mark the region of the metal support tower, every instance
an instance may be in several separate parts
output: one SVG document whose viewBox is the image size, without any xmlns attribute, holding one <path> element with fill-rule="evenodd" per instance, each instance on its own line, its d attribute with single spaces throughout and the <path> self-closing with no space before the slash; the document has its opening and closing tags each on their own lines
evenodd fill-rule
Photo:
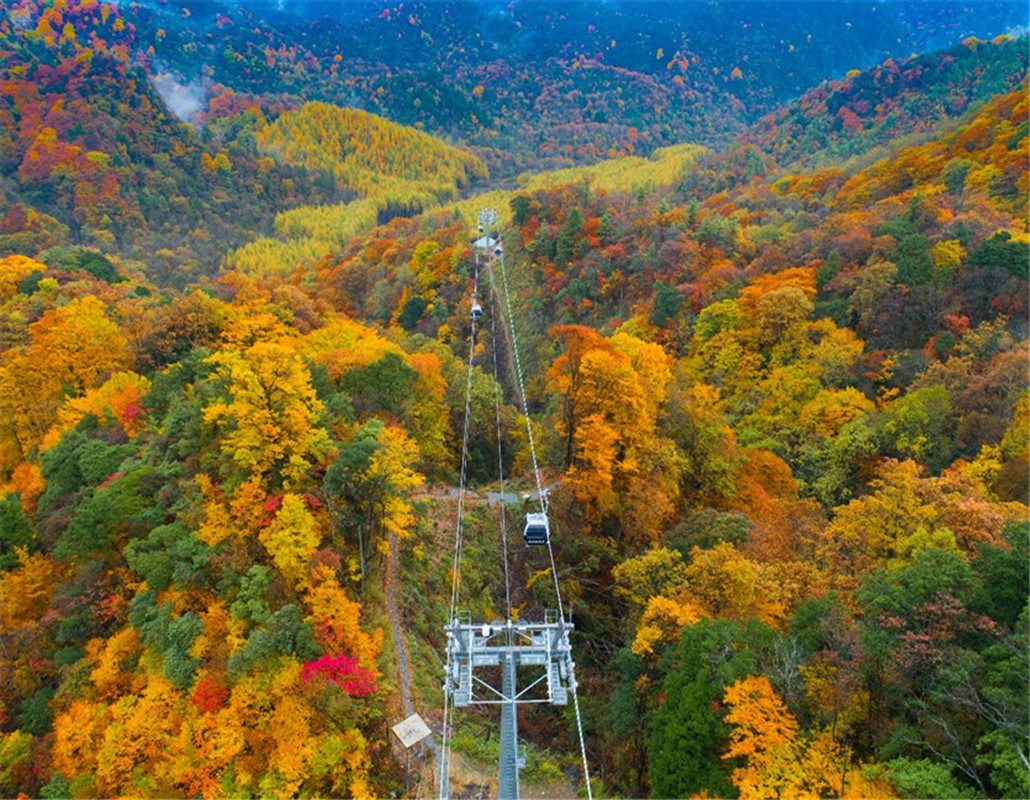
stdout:
<svg viewBox="0 0 1030 800">
<path fill-rule="evenodd" d="M 495 224 L 497 220 L 497 215 L 495 210 L 491 208 L 483 208 L 479 210 L 478 218 L 479 224 L 483 229 L 483 231 L 488 233 Z"/>
<path fill-rule="evenodd" d="M 472 623 L 470 612 L 461 612 L 445 629 L 447 640 L 447 660 L 444 691 L 456 707 L 484 704 L 501 705 L 501 718 L 498 796 L 503 800 L 516 800 L 519 796 L 518 770 L 525 764 L 519 752 L 517 722 L 517 705 L 529 703 L 548 703 L 565 706 L 570 691 L 575 689 L 574 667 L 569 639 L 573 625 L 560 619 L 556 611 L 547 611 L 543 623 L 515 622 Z M 525 685 L 519 686 L 519 668 L 522 668 Z M 496 686 L 498 668 L 500 672 L 500 686 Z"/>
</svg>

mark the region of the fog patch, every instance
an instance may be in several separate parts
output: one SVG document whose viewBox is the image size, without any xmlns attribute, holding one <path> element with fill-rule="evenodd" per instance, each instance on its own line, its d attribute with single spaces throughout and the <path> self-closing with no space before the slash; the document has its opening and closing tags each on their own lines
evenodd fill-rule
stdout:
<svg viewBox="0 0 1030 800">
<path fill-rule="evenodd" d="M 151 80 L 155 89 L 162 99 L 169 110 L 179 119 L 188 123 L 192 123 L 194 115 L 203 110 L 206 104 L 208 92 L 204 81 L 197 79 L 184 84 L 178 78 L 168 71 L 161 71 L 152 76 Z"/>
</svg>

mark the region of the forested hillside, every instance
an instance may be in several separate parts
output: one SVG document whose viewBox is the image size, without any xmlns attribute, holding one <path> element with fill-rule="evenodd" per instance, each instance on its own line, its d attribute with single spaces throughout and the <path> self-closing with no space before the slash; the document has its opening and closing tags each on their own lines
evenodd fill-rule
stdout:
<svg viewBox="0 0 1030 800">
<path fill-rule="evenodd" d="M 178 119 L 158 94 L 164 84 L 149 62 L 153 47 L 137 40 L 134 28 L 113 4 L 76 0 L 56 4 L 20 2 L 0 25 L 4 57 L 0 69 L 0 154 L 4 167 L 0 181 L 0 253 L 34 253 L 52 246 L 86 245 L 142 262 L 153 281 L 181 286 L 204 275 L 213 275 L 226 255 L 262 234 L 272 234 L 277 211 L 366 199 L 350 211 L 364 229 L 397 213 L 411 213 L 454 195 L 487 173 L 479 160 L 424 134 L 392 124 L 373 115 L 314 103 L 298 109 L 294 100 L 233 95 L 212 98 L 206 125 L 196 129 Z M 349 133 L 330 145 L 325 135 L 338 136 L 337 126 Z M 313 261 L 328 250 L 307 247 Z M 285 257 L 299 257 L 296 248 Z"/>
<path fill-rule="evenodd" d="M 308 172 L 259 158 L 249 141 L 261 119 L 261 109 L 246 110 L 230 122 L 213 124 L 201 138 L 165 108 L 140 61 L 135 33 L 113 5 L 78 0 L 71 3 L 16 3 L 0 24 L 3 58 L 0 68 L 0 146 L 3 216 L 0 225 L 0 253 L 33 252 L 57 245 L 87 245 L 143 261 L 155 280 L 183 285 L 201 274 L 210 274 L 224 251 L 268 227 L 276 208 L 300 203 L 345 200 L 348 191 L 316 181 Z"/>
<path fill-rule="evenodd" d="M 851 5 L 855 59 L 915 26 L 948 47 L 840 76 L 827 61 L 816 18 L 804 68 L 772 78 L 780 42 L 757 30 L 744 78 L 713 79 L 718 136 L 688 140 L 686 116 L 665 131 L 645 92 L 601 112 L 561 80 L 623 79 L 632 66 L 591 48 L 611 35 L 595 5 L 571 5 L 547 23 L 580 65 L 552 81 L 530 61 L 521 68 L 569 107 L 607 115 L 570 151 L 581 117 L 553 135 L 551 112 L 504 95 L 522 85 L 499 67 L 517 46 L 462 21 L 491 12 L 499 29 L 528 28 L 519 54 L 537 51 L 542 5 L 382 4 L 349 8 L 371 32 L 334 61 L 326 32 L 306 18 L 216 4 L 117 7 L 89 0 L 18 1 L 0 23 L 0 645 L 0 797 L 373 797 L 436 796 L 432 747 L 405 758 L 391 730 L 410 700 L 438 735 L 458 484 L 468 478 L 462 596 L 478 619 L 500 619 L 505 605 L 499 499 L 505 489 L 515 617 L 529 619 L 546 607 L 547 551 L 514 545 L 537 460 L 547 487 L 556 578 L 571 610 L 580 702 L 594 797 L 1020 798 L 1030 795 L 1028 708 L 1030 606 L 1030 308 L 1030 92 L 1026 38 L 969 39 L 954 19 L 902 3 L 882 30 Z M 540 795 L 586 796 L 572 710 L 542 705 L 520 713 L 524 784 Z M 452 792 L 490 791 L 499 751 L 495 712 L 468 709 L 452 735 L 462 762 Z M 440 121 L 456 101 L 407 103 L 403 88 L 432 65 L 483 87 L 453 126 Z M 175 120 L 155 76 L 186 67 L 190 53 L 212 56 L 193 124 Z M 715 28 L 698 36 L 681 75 L 741 53 L 726 45 L 742 7 L 710 3 L 695 12 Z M 477 212 L 497 209 L 506 274 L 476 269 Z M 615 4 L 627 43 L 655 59 L 642 28 L 671 8 Z M 339 105 L 341 86 L 364 92 L 373 78 L 385 88 L 369 112 Z M 507 322 L 514 323 L 534 445 L 527 436 Z M 412 36 L 422 43 L 410 72 L 390 65 Z M 732 96 L 734 82 L 765 76 L 764 88 Z M 470 350 L 473 301 L 485 312 Z M 985 25 L 1013 11 L 985 6 Z M 765 5 L 752 24 L 775 28 Z"/>
<path fill-rule="evenodd" d="M 357 200 L 336 205 L 300 206 L 276 215 L 274 230 L 284 238 L 259 238 L 227 255 L 227 265 L 252 273 L 275 273 L 310 266 L 354 236 L 398 216 L 411 216 L 456 198 L 460 190 L 487 177 L 487 170 L 479 159 L 418 131 L 403 127 L 367 113 L 321 103 L 309 103 L 297 110 L 285 113 L 256 135 L 258 151 L 288 165 L 300 166 L 327 176 L 338 186 L 344 186 L 357 195 Z"/>
<path fill-rule="evenodd" d="M 944 53 L 914 55 L 904 60 L 891 60 L 868 71 L 852 70 L 842 80 L 828 82 L 803 94 L 800 98 L 759 121 L 741 139 L 755 144 L 785 167 L 802 163 L 808 166 L 830 163 L 852 156 L 862 157 L 867 151 L 899 137 L 914 138 L 931 134 L 944 119 L 961 115 L 968 108 L 1019 85 L 1026 56 L 1025 40 L 1015 41 L 1001 35 L 989 44 L 972 37 Z"/>
<path fill-rule="evenodd" d="M 993 38 L 1027 22 L 1019 4 L 928 2 L 902 4 L 838 2 L 833 9 L 809 3 L 706 3 L 566 2 L 552 9 L 542 2 L 412 3 L 354 2 L 341 5 L 314 1 L 290 8 L 187 2 L 131 5 L 127 17 L 153 44 L 156 61 L 202 96 L 204 80 L 238 91 L 281 94 L 357 107 L 435 133 L 461 137 L 477 148 L 494 174 L 507 175 L 592 161 L 618 154 L 646 154 L 657 147 L 688 141 L 710 146 L 724 144 L 747 123 L 823 81 L 883 62 L 953 45 L 966 36 Z"/>
</svg>

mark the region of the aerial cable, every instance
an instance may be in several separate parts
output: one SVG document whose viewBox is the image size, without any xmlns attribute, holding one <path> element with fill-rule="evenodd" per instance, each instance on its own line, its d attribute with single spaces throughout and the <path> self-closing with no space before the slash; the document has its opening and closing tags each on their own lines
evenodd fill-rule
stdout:
<svg viewBox="0 0 1030 800">
<path fill-rule="evenodd" d="M 498 258 L 502 281 L 502 292 L 507 310 L 507 314 L 521 403 L 526 424 L 534 474 L 541 510 L 546 515 L 548 511 L 547 497 L 543 489 L 541 476 L 536 453 L 531 423 L 530 421 L 515 327 L 505 266 L 503 252 Z M 558 607 L 559 617 L 564 623 L 565 619 L 563 604 L 551 542 L 548 535 L 547 545 L 552 575 Z"/>
<path fill-rule="evenodd" d="M 492 267 L 496 262 L 501 270 L 502 294 L 507 317 L 512 359 L 526 429 L 541 514 L 527 514 L 526 541 L 529 545 L 546 543 L 557 604 L 559 639 L 549 640 L 554 623 L 518 625 L 519 636 L 529 638 L 515 648 L 513 636 L 506 508 L 501 502 L 501 539 L 505 584 L 507 645 L 492 644 L 490 623 L 460 623 L 458 608 L 460 597 L 465 505 L 468 485 L 472 376 L 476 342 L 476 322 L 482 318 L 482 308 L 478 303 L 480 252 L 476 252 L 466 383 L 466 392 L 452 583 L 448 626 L 448 658 L 444 691 L 445 695 L 439 790 L 441 800 L 449 795 L 449 769 L 452 753 L 454 709 L 474 703 L 470 687 L 473 680 L 499 694 L 502 700 L 502 751 L 499 766 L 499 789 L 505 797 L 518 797 L 517 703 L 515 670 L 523 650 L 545 659 L 548 696 L 551 702 L 564 705 L 567 691 L 571 690 L 588 799 L 593 799 L 569 636 L 572 619 L 566 620 L 553 550 L 548 533 L 548 500 L 544 488 L 529 414 L 520 354 L 502 248 L 498 239 L 491 239 L 489 228 L 497 221 L 492 208 L 480 211 L 480 231 L 487 234 L 475 244 L 484 251 L 493 246 L 493 258 L 485 263 L 491 283 L 490 301 L 495 410 L 499 482 L 502 496 L 505 490 L 496 314 L 494 295 L 499 291 Z M 504 687 L 499 692 L 473 675 L 477 654 L 491 653 L 501 660 Z M 532 517 L 539 517 L 545 541 L 531 541 Z M 567 673 L 567 690 L 557 680 L 559 671 Z M 510 720 L 511 730 L 503 727 Z"/>
<path fill-rule="evenodd" d="M 500 267 L 503 291 L 511 339 L 511 346 L 514 358 L 519 392 L 523 413 L 525 418 L 534 474 L 541 510 L 546 515 L 548 511 L 548 501 L 543 489 L 528 410 L 523 376 L 504 260 L 503 250 L 496 256 Z M 577 683 L 574 673 L 570 675 L 569 688 L 572 695 L 588 799 L 592 800 L 592 791 L 580 710 L 578 700 Z M 564 610 L 557 570 L 550 536 L 546 541 L 557 603 L 562 635 L 567 639 Z"/>
<path fill-rule="evenodd" d="M 511 345 L 515 363 L 519 397 L 526 424 L 534 475 L 541 511 L 547 514 L 547 499 L 544 492 L 535 447 L 532 429 L 529 415 L 521 363 L 506 273 L 503 252 L 497 257 L 500 267 L 504 297 L 511 339 Z"/>
<path fill-rule="evenodd" d="M 451 598 L 450 605 L 450 618 L 454 619 L 460 592 L 460 563 L 463 540 L 463 518 L 467 485 L 468 459 L 468 448 L 470 429 L 473 364 L 475 348 L 475 321 L 472 320 L 469 341 L 469 352 L 467 361 L 466 388 L 459 490 L 456 529 Z"/>
<path fill-rule="evenodd" d="M 499 492 L 501 496 L 500 509 L 500 519 L 502 550 L 502 557 L 504 569 L 506 609 L 506 618 L 508 622 L 512 620 L 508 546 L 507 535 L 506 505 L 504 501 L 505 485 L 501 417 L 501 392 L 497 352 L 496 314 L 494 308 L 493 293 L 491 293 L 490 306 L 491 333 L 494 387 L 496 431 L 498 464 Z"/>
<path fill-rule="evenodd" d="M 470 429 L 473 364 L 475 351 L 476 333 L 475 317 L 471 321 L 468 357 L 466 367 L 466 387 L 457 516 L 455 532 L 455 546 L 452 567 L 452 577 L 451 592 L 448 620 L 453 622 L 456 618 L 460 591 L 461 576 L 460 572 L 463 543 L 464 524 L 463 520 L 467 487 L 468 467 L 468 449 Z M 449 794 L 447 777 L 450 763 L 453 705 L 449 690 L 445 691 L 439 788 L 441 800 Z M 474 283 L 478 289 L 478 257 L 476 258 Z"/>
</svg>

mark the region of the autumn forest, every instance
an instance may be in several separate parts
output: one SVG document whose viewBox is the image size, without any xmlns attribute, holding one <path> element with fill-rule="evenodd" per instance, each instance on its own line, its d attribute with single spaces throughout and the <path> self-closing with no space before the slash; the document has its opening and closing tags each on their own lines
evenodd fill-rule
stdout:
<svg viewBox="0 0 1030 800">
<path fill-rule="evenodd" d="M 572 622 L 576 704 L 520 707 L 521 785 L 526 797 L 667 798 L 1022 798 L 1030 796 L 1030 373 L 1030 82 L 1026 3 L 964 0 L 628 2 L 264 2 L 0 0 L 0 797 L 437 797 L 441 742 L 451 750 L 450 797 L 496 796 L 501 743 L 494 706 L 469 706 L 444 725 L 447 600 L 457 594 L 473 620 L 544 619 L 556 587 Z M 547 489 L 548 549 L 523 545 L 521 521 L 540 501 L 535 468 Z M 408 752 L 390 728 L 417 711 L 432 735 Z M 476 229 L 482 208 L 494 211 L 502 249 Z"/>
</svg>

